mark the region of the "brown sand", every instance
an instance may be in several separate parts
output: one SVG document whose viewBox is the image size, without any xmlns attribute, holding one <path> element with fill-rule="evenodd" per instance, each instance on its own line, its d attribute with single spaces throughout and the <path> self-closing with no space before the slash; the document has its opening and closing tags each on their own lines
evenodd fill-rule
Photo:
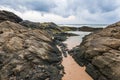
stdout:
<svg viewBox="0 0 120 80">
<path fill-rule="evenodd" d="M 63 62 L 62 63 L 64 67 L 65 71 L 66 74 L 64 76 L 62 80 L 93 80 L 85 71 L 85 67 L 81 67 L 76 63 L 72 57 L 68 55 L 68 57 L 67 58 L 63 58 Z"/>
<path fill-rule="evenodd" d="M 80 67 L 69 54 L 68 56 L 63 58 L 63 62 L 62 63 L 64 67 L 65 71 L 65 73 L 66 73 L 62 79 L 63 80 L 93 80 L 85 71 L 85 67 Z M 73 42 L 72 40 L 72 42 L 69 40 L 68 40 L 64 43 L 67 43 L 68 47 L 68 49 L 71 49 L 80 43 L 81 42 L 77 42 L 75 41 Z"/>
</svg>

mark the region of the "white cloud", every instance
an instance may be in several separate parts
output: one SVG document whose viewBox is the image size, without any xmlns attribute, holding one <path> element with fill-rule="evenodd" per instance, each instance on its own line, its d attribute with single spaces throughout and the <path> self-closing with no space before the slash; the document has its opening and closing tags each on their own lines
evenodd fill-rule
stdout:
<svg viewBox="0 0 120 80">
<path fill-rule="evenodd" d="M 35 22 L 54 22 L 58 24 L 64 23 L 67 24 L 70 22 L 74 21 L 76 18 L 76 17 L 72 15 L 68 17 L 65 18 L 59 15 L 54 14 L 50 13 L 39 12 L 34 10 L 24 11 L 23 12 L 17 11 L 9 7 L 0 6 L 0 9 L 3 10 L 11 11 L 12 12 L 19 16 L 25 20 L 29 20 Z"/>
<path fill-rule="evenodd" d="M 92 23 L 112 23 L 120 20 L 120 0 L 86 0 L 8 0 L 1 0 L 1 2 L 0 4 L 2 8 L 0 9 L 3 9 L 14 12 L 15 13 L 19 16 L 23 18 L 23 19 L 27 19 L 33 21 L 43 22 L 48 21 L 58 23 Z M 44 12 L 44 16 L 42 16 L 43 14 Z M 15 3 L 16 1 L 16 5 Z"/>
</svg>

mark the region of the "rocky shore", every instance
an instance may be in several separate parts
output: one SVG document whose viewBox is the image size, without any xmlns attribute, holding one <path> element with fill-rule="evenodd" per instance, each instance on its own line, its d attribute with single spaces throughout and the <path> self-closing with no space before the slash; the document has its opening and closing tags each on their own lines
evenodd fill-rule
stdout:
<svg viewBox="0 0 120 80">
<path fill-rule="evenodd" d="M 51 22 L 45 23 L 33 22 L 26 20 L 24 20 L 19 17 L 13 13 L 12 12 L 4 11 L 0 11 L 0 80 L 61 80 L 64 74 L 64 67 L 62 64 L 63 57 L 61 56 L 67 57 L 67 53 L 68 54 L 72 55 L 76 62 L 81 66 L 86 66 L 86 72 L 95 80 L 119 80 L 120 78 L 120 22 L 110 25 L 107 27 L 103 29 L 104 28 L 93 28 L 85 26 L 80 28 L 71 27 L 60 27 L 57 25 Z M 78 46 L 69 51 L 67 47 L 67 44 L 65 44 L 61 41 L 66 41 L 67 37 L 74 36 L 78 36 L 78 35 L 71 33 L 66 33 L 66 31 L 77 31 L 75 30 L 82 31 L 88 31 L 92 32 L 92 33 L 84 37 L 82 43 Z M 59 46 L 61 50 L 59 50 L 57 46 Z"/>
<path fill-rule="evenodd" d="M 96 28 L 87 26 L 77 27 L 72 27 L 64 26 L 59 27 L 64 31 L 80 31 L 89 32 L 93 32 L 98 31 L 104 29 L 102 28 Z"/>
<path fill-rule="evenodd" d="M 34 28 L 35 29 L 25 26 L 27 25 L 21 25 L 22 23 L 22 19 L 10 12 L 4 11 L 0 11 L 0 80 L 61 80 L 61 79 L 63 75 L 63 67 L 61 64 L 62 60 L 62 56 L 61 53 L 56 46 L 57 45 L 53 42 L 52 37 L 46 30 Z M 31 23 L 30 25 L 32 25 Z"/>
<path fill-rule="evenodd" d="M 120 80 L 120 22 L 118 22 L 116 23 L 111 25 L 100 31 L 94 32 L 84 37 L 82 43 L 71 51 L 73 51 L 76 53 L 73 56 L 73 57 L 77 62 L 78 63 L 82 66 L 86 66 L 86 72 L 90 75 L 91 75 L 94 80 Z"/>
<path fill-rule="evenodd" d="M 92 32 L 98 31 L 104 29 L 102 28 L 95 28 L 87 26 L 83 26 L 78 28 L 79 31 Z"/>
</svg>

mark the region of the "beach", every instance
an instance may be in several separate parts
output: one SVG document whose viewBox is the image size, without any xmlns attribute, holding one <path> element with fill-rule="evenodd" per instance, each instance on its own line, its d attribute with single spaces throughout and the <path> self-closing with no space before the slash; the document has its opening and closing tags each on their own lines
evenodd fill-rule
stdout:
<svg viewBox="0 0 120 80">
<path fill-rule="evenodd" d="M 63 57 L 62 65 L 64 66 L 65 74 L 62 79 L 63 80 L 93 80 L 85 71 L 85 67 L 82 67 L 76 63 L 74 59 L 71 57 L 73 56 L 67 55 L 67 57 Z M 64 43 L 68 45 L 67 46 L 69 50 L 78 45 L 78 43 L 79 45 L 81 41 L 83 36 L 84 36 L 89 33 L 85 32 L 73 31 L 75 32 L 71 32 L 74 33 L 81 35 L 79 36 L 73 36 L 68 38 Z"/>
</svg>

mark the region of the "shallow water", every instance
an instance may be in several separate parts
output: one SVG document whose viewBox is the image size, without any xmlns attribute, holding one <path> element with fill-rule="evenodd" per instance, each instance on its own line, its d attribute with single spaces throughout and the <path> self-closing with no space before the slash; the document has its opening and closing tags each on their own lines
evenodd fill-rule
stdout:
<svg viewBox="0 0 120 80">
<path fill-rule="evenodd" d="M 74 47 L 78 45 L 80 45 L 81 41 L 82 43 L 82 38 L 86 35 L 87 35 L 91 32 L 87 32 L 77 31 L 68 31 L 68 33 L 72 33 L 80 35 L 78 36 L 74 36 L 68 37 L 68 39 L 64 42 L 62 43 L 66 43 L 68 48 L 68 49 L 72 49 Z"/>
<path fill-rule="evenodd" d="M 64 76 L 62 80 L 93 80 L 85 71 L 85 67 L 81 67 L 76 63 L 72 57 L 68 55 L 68 56 L 63 58 L 63 62 L 62 63 L 64 67 L 65 71 L 66 74 Z M 91 32 L 82 32 L 76 31 L 78 32 L 74 31 L 76 32 L 68 32 L 71 33 L 76 33 L 80 35 L 81 36 L 73 36 L 68 38 L 64 43 L 66 43 L 69 50 L 70 49 L 71 49 L 77 45 L 79 45 L 82 40 L 82 36 L 83 37 Z"/>
</svg>

